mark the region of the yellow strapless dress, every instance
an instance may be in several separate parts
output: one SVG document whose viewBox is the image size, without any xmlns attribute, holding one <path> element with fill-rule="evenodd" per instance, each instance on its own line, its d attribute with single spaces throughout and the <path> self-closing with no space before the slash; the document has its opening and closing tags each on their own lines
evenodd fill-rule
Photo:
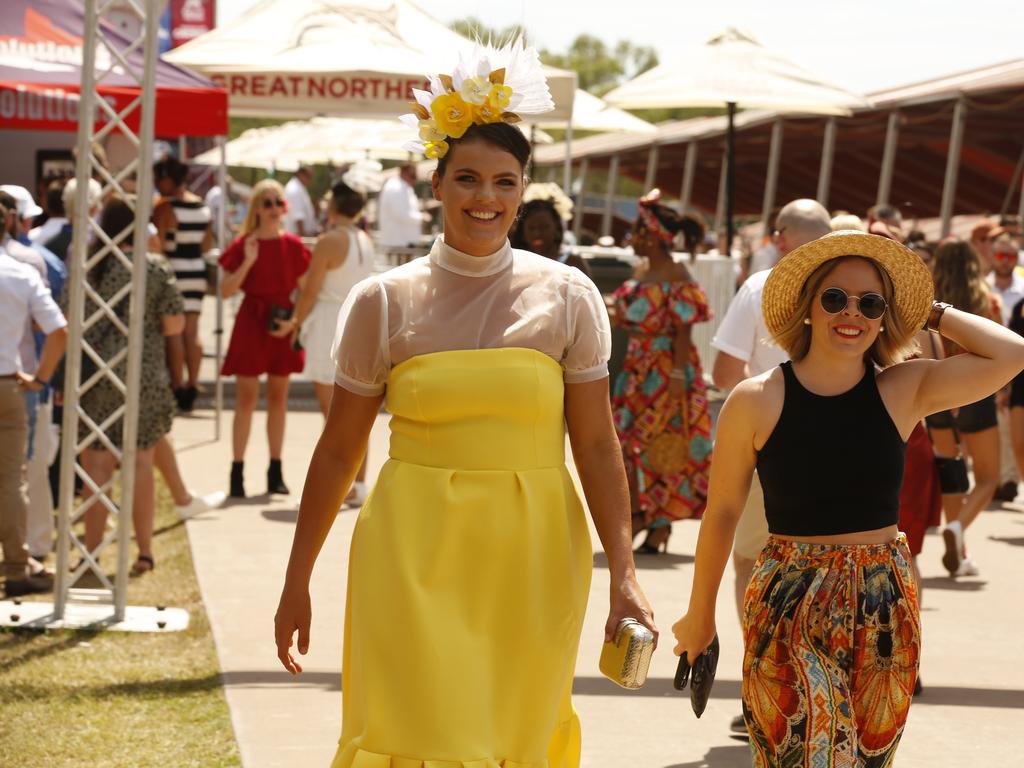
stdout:
<svg viewBox="0 0 1024 768">
<path fill-rule="evenodd" d="M 392 416 L 389 458 L 357 522 L 351 543 L 343 658 L 343 726 L 332 768 L 578 768 L 580 760 L 580 725 L 571 702 L 571 685 L 592 570 L 592 547 L 582 507 L 564 462 L 563 371 L 550 357 L 526 348 L 432 352 L 395 365 L 388 380 L 387 405 Z"/>
</svg>

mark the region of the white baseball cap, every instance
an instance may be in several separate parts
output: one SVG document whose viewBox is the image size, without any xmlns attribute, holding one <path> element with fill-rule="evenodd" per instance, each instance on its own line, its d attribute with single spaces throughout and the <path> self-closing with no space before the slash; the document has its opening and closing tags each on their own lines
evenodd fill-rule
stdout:
<svg viewBox="0 0 1024 768">
<path fill-rule="evenodd" d="M 33 218 L 43 213 L 43 209 L 36 203 L 27 189 L 21 186 L 13 185 L 0 185 L 0 190 L 9 194 L 16 200 L 18 217 L 22 219 Z"/>
</svg>

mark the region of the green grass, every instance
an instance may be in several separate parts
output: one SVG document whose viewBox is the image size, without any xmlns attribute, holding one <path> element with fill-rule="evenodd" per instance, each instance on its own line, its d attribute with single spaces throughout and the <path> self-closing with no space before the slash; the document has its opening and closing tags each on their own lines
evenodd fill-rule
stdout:
<svg viewBox="0 0 1024 768">
<path fill-rule="evenodd" d="M 154 554 L 158 567 L 152 572 L 130 580 L 128 605 L 164 605 L 186 609 L 191 617 L 188 629 L 182 632 L 162 634 L 116 632 L 0 631 L 0 766 L 88 766 L 92 768 L 156 766 L 241 766 L 221 683 L 213 639 L 197 585 L 184 525 L 177 519 L 170 499 L 162 487 L 158 496 Z M 101 562 L 108 575 L 113 572 L 114 548 L 110 547 Z"/>
</svg>

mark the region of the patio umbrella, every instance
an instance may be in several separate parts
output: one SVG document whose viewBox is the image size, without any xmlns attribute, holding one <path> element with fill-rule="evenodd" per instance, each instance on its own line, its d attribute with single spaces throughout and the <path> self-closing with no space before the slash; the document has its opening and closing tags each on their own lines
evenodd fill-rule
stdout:
<svg viewBox="0 0 1024 768">
<path fill-rule="evenodd" d="M 294 172 L 300 164 L 322 164 L 341 165 L 363 159 L 400 162 L 410 159 L 410 153 L 402 146 L 409 140 L 410 130 L 396 119 L 380 119 L 316 117 L 309 120 L 293 121 L 275 126 L 249 129 L 225 145 L 227 165 Z M 190 162 L 202 165 L 217 165 L 220 161 L 220 148 L 214 148 L 195 157 Z M 539 143 L 552 143 L 551 137 L 542 131 L 536 131 L 535 140 Z"/>
<path fill-rule="evenodd" d="M 737 108 L 764 108 L 797 113 L 826 114 L 849 114 L 853 108 L 869 106 L 869 102 L 861 96 L 824 81 L 763 46 L 749 33 L 730 27 L 704 44 L 681 50 L 668 61 L 653 68 L 613 90 L 604 97 L 609 104 L 625 109 L 696 107 L 726 107 L 728 112 L 726 201 L 727 249 L 731 247 L 733 231 L 734 119 Z"/>
<path fill-rule="evenodd" d="M 652 133 L 657 130 L 656 126 L 622 109 L 611 106 L 599 97 L 581 89 L 575 89 L 570 127 L 574 130 L 602 132 L 633 133 L 637 134 Z M 566 127 L 566 121 L 557 119 L 553 120 L 544 115 L 536 123 L 541 127 L 562 129 Z"/>
</svg>

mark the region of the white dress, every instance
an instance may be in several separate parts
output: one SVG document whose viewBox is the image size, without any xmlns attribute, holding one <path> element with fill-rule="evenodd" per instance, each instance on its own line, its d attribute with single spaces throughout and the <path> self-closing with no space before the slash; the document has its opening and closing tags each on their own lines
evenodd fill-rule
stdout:
<svg viewBox="0 0 1024 768">
<path fill-rule="evenodd" d="M 336 376 L 335 364 L 332 358 L 332 350 L 339 312 L 354 285 L 373 274 L 374 250 L 372 242 L 362 230 L 348 229 L 348 250 L 346 258 L 340 266 L 327 271 L 315 305 L 303 325 L 300 340 L 306 351 L 305 374 L 311 380 L 319 384 L 334 385 Z"/>
</svg>

